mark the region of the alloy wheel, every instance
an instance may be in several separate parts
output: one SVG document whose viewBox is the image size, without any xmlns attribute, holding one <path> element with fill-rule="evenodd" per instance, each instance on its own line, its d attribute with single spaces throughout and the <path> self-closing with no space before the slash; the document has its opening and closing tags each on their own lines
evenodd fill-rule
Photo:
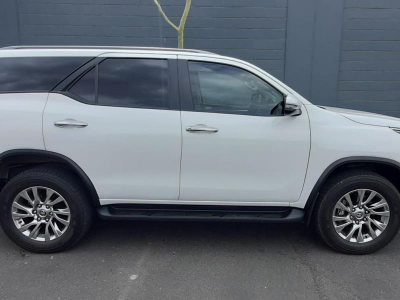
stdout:
<svg viewBox="0 0 400 300">
<path fill-rule="evenodd" d="M 332 218 L 333 223 L 336 233 L 342 238 L 350 242 L 357 243 L 363 243 L 371 241 L 377 238 L 387 227 L 390 217 L 390 208 L 385 198 L 377 192 L 369 189 L 357 189 L 346 194 L 338 200 L 334 208 Z"/>
<path fill-rule="evenodd" d="M 23 190 L 13 200 L 11 212 L 13 221 L 16 227 L 22 234 L 30 239 L 37 241 L 52 241 L 62 236 L 67 230 L 70 224 L 71 218 L 70 210 L 67 202 L 58 192 L 46 187 L 34 186 Z"/>
</svg>

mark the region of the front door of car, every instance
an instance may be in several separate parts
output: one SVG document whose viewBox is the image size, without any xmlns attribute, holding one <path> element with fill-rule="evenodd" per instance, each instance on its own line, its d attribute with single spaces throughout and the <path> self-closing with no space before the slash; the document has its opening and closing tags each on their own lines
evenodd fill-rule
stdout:
<svg viewBox="0 0 400 300">
<path fill-rule="evenodd" d="M 177 200 L 179 195 L 179 184 L 181 149 L 181 131 L 179 105 L 177 91 L 177 74 L 176 55 L 135 55 L 134 54 L 109 54 L 101 61 L 75 82 L 68 84 L 61 91 L 50 93 L 44 114 L 43 123 L 44 137 L 46 149 L 66 156 L 79 165 L 92 181 L 99 195 L 102 204 L 130 202 L 134 199 L 139 200 Z"/>
<path fill-rule="evenodd" d="M 182 128 L 183 140 L 182 151 L 180 200 L 198 203 L 263 205 L 286 205 L 297 200 L 301 193 L 306 173 L 310 148 L 310 130 L 307 112 L 304 105 L 300 116 L 284 116 L 282 105 L 285 96 L 266 81 L 256 69 L 249 71 L 249 67 L 236 62 L 234 67 L 230 61 L 208 59 L 208 62 L 195 57 L 185 56 L 179 60 L 180 87 L 182 107 Z"/>
</svg>

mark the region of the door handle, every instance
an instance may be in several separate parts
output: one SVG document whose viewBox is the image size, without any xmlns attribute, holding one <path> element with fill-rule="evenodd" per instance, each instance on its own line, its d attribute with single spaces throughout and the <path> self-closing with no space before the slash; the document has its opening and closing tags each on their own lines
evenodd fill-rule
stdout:
<svg viewBox="0 0 400 300">
<path fill-rule="evenodd" d="M 84 122 L 82 122 L 72 119 L 67 119 L 60 121 L 56 121 L 54 124 L 54 126 L 62 128 L 83 128 L 88 126 L 88 124 Z"/>
<path fill-rule="evenodd" d="M 186 131 L 192 133 L 201 132 L 214 133 L 218 132 L 218 129 L 216 128 L 209 127 L 205 125 L 200 124 L 198 125 L 190 126 L 186 128 Z"/>
</svg>

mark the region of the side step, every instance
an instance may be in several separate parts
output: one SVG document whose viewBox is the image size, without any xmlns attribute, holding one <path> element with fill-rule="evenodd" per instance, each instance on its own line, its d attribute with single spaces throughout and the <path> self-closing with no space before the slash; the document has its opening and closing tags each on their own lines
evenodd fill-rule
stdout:
<svg viewBox="0 0 400 300">
<path fill-rule="evenodd" d="M 240 222 L 259 222 L 282 223 L 287 223 L 302 222 L 305 215 L 305 211 L 297 208 L 279 207 L 238 207 L 214 206 L 180 205 L 106 205 L 98 208 L 98 214 L 101 219 L 114 220 L 125 220 L 184 221 L 188 220 L 193 221 L 217 221 Z"/>
</svg>

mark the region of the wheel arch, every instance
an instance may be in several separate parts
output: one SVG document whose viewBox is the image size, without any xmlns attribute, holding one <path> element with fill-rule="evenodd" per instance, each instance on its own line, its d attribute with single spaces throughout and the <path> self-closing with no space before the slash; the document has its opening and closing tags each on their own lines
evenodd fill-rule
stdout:
<svg viewBox="0 0 400 300">
<path fill-rule="evenodd" d="M 309 195 L 305 208 L 306 214 L 305 221 L 308 226 L 310 223 L 315 204 L 318 200 L 319 192 L 328 179 L 335 174 L 345 170 L 355 168 L 353 169 L 359 168 L 371 170 L 386 178 L 400 191 L 400 163 L 394 160 L 385 158 L 364 156 L 358 156 L 356 157 L 348 157 L 337 160 L 327 167 L 320 177 Z"/>
<path fill-rule="evenodd" d="M 85 172 L 71 159 L 61 154 L 45 150 L 31 149 L 17 149 L 6 151 L 0 154 L 0 178 L 3 183 L 9 178 L 10 172 L 13 168 L 20 167 L 32 166 L 40 164 L 62 164 L 64 165 L 78 176 L 88 192 L 94 206 L 96 207 L 100 206 L 99 196 L 92 182 Z"/>
</svg>

